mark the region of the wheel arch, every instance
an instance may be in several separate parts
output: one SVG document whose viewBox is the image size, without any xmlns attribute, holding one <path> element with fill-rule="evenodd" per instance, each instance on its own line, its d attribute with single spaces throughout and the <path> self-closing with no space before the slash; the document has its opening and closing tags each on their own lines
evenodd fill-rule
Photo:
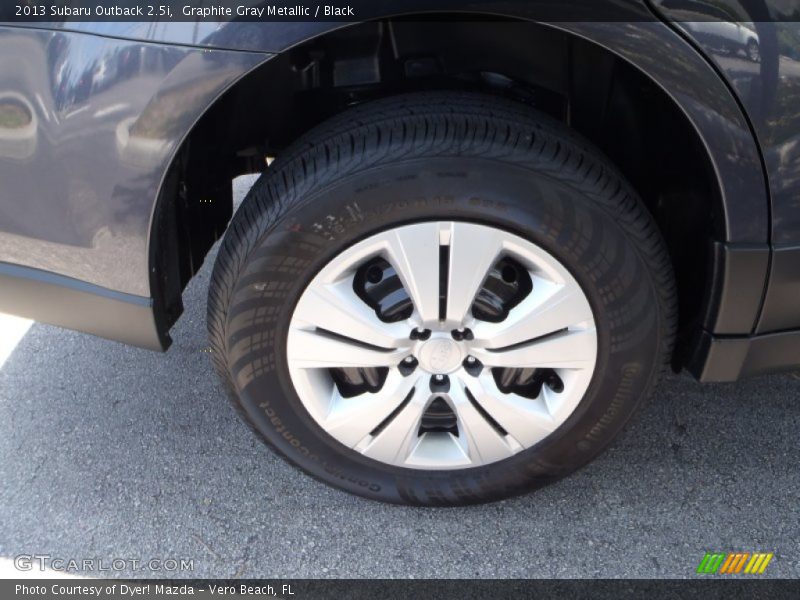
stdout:
<svg viewBox="0 0 800 600">
<path fill-rule="evenodd" d="M 514 61 L 513 72 L 530 71 L 523 90 L 511 90 L 518 82 L 501 72 L 487 70 L 488 76 L 479 82 L 448 76 L 446 84 L 517 97 L 567 121 L 610 155 L 648 203 L 673 251 L 680 251 L 683 234 L 703 237 L 691 249 L 702 254 L 690 277 L 680 283 L 683 340 L 675 365 L 695 359 L 696 338 L 703 333 L 750 334 L 757 317 L 766 276 L 768 244 L 768 197 L 758 147 L 733 93 L 706 60 L 676 32 L 660 22 L 562 23 L 556 26 L 495 18 L 488 23 L 509 23 L 520 32 L 493 45 L 483 39 L 474 59 L 489 70 L 501 60 Z M 213 243 L 223 233 L 231 214 L 230 177 L 263 169 L 263 156 L 278 153 L 302 132 L 350 103 L 436 84 L 425 70 L 441 68 L 434 56 L 427 56 L 424 46 L 410 53 L 402 64 L 385 60 L 385 53 L 397 54 L 401 28 L 414 27 L 411 17 L 396 21 L 378 21 L 322 31 L 282 51 L 251 71 L 209 107 L 185 137 L 163 179 L 153 211 L 149 243 L 151 293 L 159 329 L 165 334 L 182 310 L 180 294 Z M 641 107 L 652 101 L 680 116 L 681 132 L 700 154 L 707 183 L 693 195 L 660 198 L 641 188 L 646 174 L 637 175 L 635 155 L 648 146 L 632 144 L 625 159 L 625 144 L 636 135 L 637 119 L 624 123 L 626 101 Z M 616 148 L 610 133 L 594 126 L 599 104 L 583 100 L 598 90 L 590 80 L 604 69 L 617 74 L 607 81 L 606 95 L 612 87 L 629 94 L 644 82 L 651 97 L 619 98 L 609 130 L 622 132 Z M 567 78 L 523 51 L 522 41 L 557 51 L 558 65 L 568 70 Z M 756 281 L 751 291 L 733 301 L 730 291 L 733 280 L 745 275 Z M 424 20 L 424 28 L 457 27 L 443 20 Z M 700 231 L 685 230 L 685 221 L 702 219 Z M 214 152 L 196 152 L 213 141 Z M 341 50 L 337 57 L 326 56 L 332 46 Z M 254 125 L 248 121 L 254 110 L 261 114 Z M 692 256 L 674 256 L 673 260 L 686 263 Z M 582 79 L 571 76 L 582 70 Z M 680 160 L 670 168 L 681 169 Z"/>
</svg>

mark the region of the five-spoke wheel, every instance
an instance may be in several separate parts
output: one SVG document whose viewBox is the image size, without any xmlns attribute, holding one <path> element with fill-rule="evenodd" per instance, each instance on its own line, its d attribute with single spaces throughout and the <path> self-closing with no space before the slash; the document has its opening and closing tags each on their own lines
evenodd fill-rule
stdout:
<svg viewBox="0 0 800 600">
<path fill-rule="evenodd" d="M 323 429 L 342 444 L 376 460 L 399 466 L 433 469 L 452 469 L 488 464 L 510 456 L 541 441 L 566 420 L 585 393 L 594 370 L 597 345 L 591 305 L 573 276 L 549 253 L 518 236 L 493 227 L 464 222 L 435 221 L 397 227 L 372 236 L 340 253 L 313 279 L 303 293 L 292 316 L 286 349 L 292 381 L 306 409 Z"/>
</svg>

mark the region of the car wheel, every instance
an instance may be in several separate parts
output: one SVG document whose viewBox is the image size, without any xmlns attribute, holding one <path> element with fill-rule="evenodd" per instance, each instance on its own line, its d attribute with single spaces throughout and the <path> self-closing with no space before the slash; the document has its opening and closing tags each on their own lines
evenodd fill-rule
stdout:
<svg viewBox="0 0 800 600">
<path fill-rule="evenodd" d="M 233 219 L 218 255 L 211 282 L 208 322 L 215 364 L 229 386 L 236 406 L 269 445 L 296 466 L 328 484 L 374 499 L 407 504 L 452 505 L 499 499 L 547 484 L 584 465 L 606 448 L 655 385 L 667 362 L 676 323 L 672 268 L 656 225 L 629 185 L 598 151 L 559 123 L 523 105 L 482 95 L 434 93 L 410 95 L 363 104 L 312 130 L 274 162 L 253 187 Z"/>
<path fill-rule="evenodd" d="M 750 39 L 747 43 L 746 51 L 748 59 L 754 62 L 760 62 L 760 48 L 759 44 L 756 40 Z"/>
</svg>

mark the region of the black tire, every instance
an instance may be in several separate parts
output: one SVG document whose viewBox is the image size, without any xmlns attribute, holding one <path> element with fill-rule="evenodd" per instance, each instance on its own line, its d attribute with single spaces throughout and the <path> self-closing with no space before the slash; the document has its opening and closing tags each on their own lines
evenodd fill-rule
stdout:
<svg viewBox="0 0 800 600">
<path fill-rule="evenodd" d="M 653 389 L 666 366 L 677 319 L 672 267 L 658 229 L 634 191 L 601 153 L 563 125 L 523 105 L 487 96 L 458 93 L 428 93 L 401 96 L 358 106 L 309 132 L 282 155 L 259 179 L 232 220 L 213 270 L 208 307 L 208 324 L 215 365 L 229 385 L 235 405 L 269 445 L 291 463 L 330 485 L 376 500 L 421 505 L 455 505 L 497 500 L 548 484 L 583 466 L 605 449 Z M 557 257 L 581 284 L 594 310 L 598 334 L 598 363 L 589 389 L 570 418 L 544 441 L 504 461 L 464 470 L 428 471 L 396 467 L 368 459 L 334 440 L 307 414 L 290 381 L 284 352 L 291 313 L 306 284 L 337 252 L 376 232 L 399 224 L 433 219 L 463 220 L 490 224 L 529 239 Z M 268 290 L 253 290 L 253 277 L 273 283 Z"/>
</svg>

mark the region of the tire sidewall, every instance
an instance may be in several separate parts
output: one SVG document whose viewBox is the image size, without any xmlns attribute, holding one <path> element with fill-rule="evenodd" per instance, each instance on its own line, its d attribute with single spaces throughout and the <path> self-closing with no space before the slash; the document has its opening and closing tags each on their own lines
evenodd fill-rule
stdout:
<svg viewBox="0 0 800 600">
<path fill-rule="evenodd" d="M 436 158 L 394 162 L 314 186 L 307 193 L 288 200 L 269 231 L 263 232 L 245 260 L 230 300 L 226 329 L 229 374 L 242 408 L 258 431 L 288 459 L 316 477 L 347 491 L 384 501 L 429 504 L 461 504 L 491 500 L 521 492 L 553 481 L 584 465 L 605 448 L 635 410 L 658 374 L 664 325 L 658 298 L 645 261 L 624 227 L 624 215 L 616 214 L 593 190 L 525 166 L 477 158 Z M 594 313 L 598 336 L 598 359 L 590 387 L 571 416 L 546 440 L 504 461 L 462 470 L 426 471 L 398 467 L 371 460 L 333 440 L 311 417 L 294 390 L 286 361 L 286 340 L 293 310 L 309 281 L 340 252 L 371 235 L 400 225 L 433 220 L 467 221 L 494 226 L 527 239 L 556 257 L 582 286 Z M 273 281 L 266 294 L 262 284 Z"/>
</svg>

